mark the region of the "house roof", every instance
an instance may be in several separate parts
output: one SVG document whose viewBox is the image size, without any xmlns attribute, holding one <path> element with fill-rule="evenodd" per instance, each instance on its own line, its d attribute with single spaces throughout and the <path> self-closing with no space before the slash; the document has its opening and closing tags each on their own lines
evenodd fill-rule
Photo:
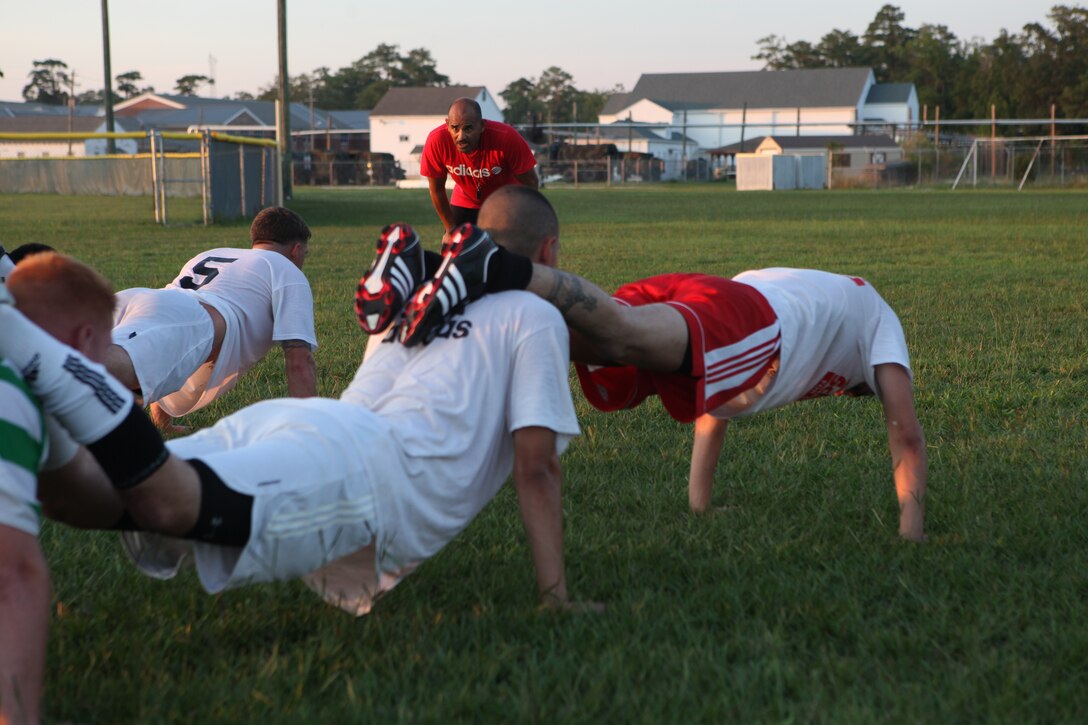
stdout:
<svg viewBox="0 0 1088 725">
<path fill-rule="evenodd" d="M 765 140 L 771 140 L 784 150 L 820 148 L 826 148 L 833 145 L 846 149 L 861 148 L 879 148 L 892 149 L 899 148 L 892 138 L 882 135 L 834 135 L 784 136 L 768 136 Z"/>
<path fill-rule="evenodd" d="M 276 102 L 256 100 L 222 99 L 194 96 L 171 95 L 148 92 L 127 100 L 115 106 L 115 110 L 122 111 L 120 115 L 137 119 L 143 128 L 171 128 L 180 129 L 195 125 L 240 125 L 263 126 L 273 130 L 276 125 Z M 293 102 L 289 104 L 290 114 L 289 122 L 293 130 L 309 129 L 311 125 L 311 110 L 308 104 Z M 312 117 L 314 130 L 326 130 L 331 113 L 322 108 L 314 107 Z M 332 112 L 332 130 L 358 128 L 337 119 L 337 112 Z"/>
<path fill-rule="evenodd" d="M 628 121 L 622 120 L 613 122 L 610 126 L 605 126 L 600 129 L 600 138 L 624 140 L 629 138 L 638 139 L 646 139 L 654 141 L 663 141 L 684 142 L 683 133 L 671 132 L 668 136 L 664 136 L 654 130 L 654 125 L 643 125 L 637 122 L 633 122 L 628 127 Z M 697 142 L 688 137 L 688 143 L 698 146 Z"/>
<path fill-rule="evenodd" d="M 738 153 L 745 153 L 754 151 L 767 137 L 763 135 L 747 138 L 742 143 L 740 141 L 717 148 L 706 150 L 711 155 L 730 155 Z"/>
<path fill-rule="evenodd" d="M 22 115 L 12 117 L 0 116 L 0 132 L 11 133 L 86 133 L 95 133 L 105 122 L 104 117 L 90 116 L 74 116 L 71 120 L 71 128 L 69 128 L 69 120 L 67 116 L 55 115 Z M 118 125 L 116 130 L 122 130 Z"/>
<path fill-rule="evenodd" d="M 843 107 L 856 106 L 872 73 L 870 68 L 826 68 L 800 70 L 643 74 L 632 91 L 624 95 L 618 94 L 611 97 L 602 111 L 603 115 L 615 114 L 643 99 L 652 101 L 671 111 L 723 109 L 740 109 L 746 105 L 751 108 L 814 107 Z"/>
<path fill-rule="evenodd" d="M 14 102 L 0 101 L 0 117 L 54 115 L 68 117 L 68 107 L 64 105 L 53 105 L 34 102 Z M 73 116 L 100 116 L 104 115 L 103 107 L 96 105 L 76 105 L 73 109 Z"/>
<path fill-rule="evenodd" d="M 911 93 L 914 89 L 914 85 L 910 83 L 881 83 L 872 86 L 865 101 L 866 104 L 896 104 L 905 103 L 909 101 Z"/>
<path fill-rule="evenodd" d="M 328 112 L 332 116 L 334 128 L 341 128 L 361 130 L 369 130 L 370 126 L 370 111 L 362 110 L 336 110 Z"/>
<path fill-rule="evenodd" d="M 444 117 L 454 100 L 464 97 L 475 98 L 487 89 L 482 86 L 449 86 L 445 87 L 391 87 L 370 112 L 371 116 L 435 116 Z"/>
</svg>

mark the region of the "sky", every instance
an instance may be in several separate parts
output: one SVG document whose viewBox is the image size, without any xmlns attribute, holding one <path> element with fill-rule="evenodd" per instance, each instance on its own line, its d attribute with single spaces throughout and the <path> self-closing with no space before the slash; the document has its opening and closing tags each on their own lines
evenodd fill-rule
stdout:
<svg viewBox="0 0 1088 725">
<path fill-rule="evenodd" d="M 585 90 L 631 89 L 642 73 L 758 70 L 759 39 L 773 34 L 790 41 L 815 41 L 834 28 L 862 34 L 885 0 L 768 0 L 764 2 L 725 0 L 556 0 L 534 3 L 505 0 L 458 2 L 431 0 L 288 0 L 288 74 L 295 75 L 326 66 L 334 71 L 355 61 L 382 43 L 397 45 L 401 52 L 426 47 L 451 83 L 486 86 L 495 95 L 519 77 L 534 79 L 552 65 L 571 73 L 576 87 Z M 108 1 L 112 75 L 137 70 L 159 92 L 173 93 L 176 79 L 187 74 L 215 75 L 217 96 L 230 96 L 242 90 L 254 93 L 274 80 L 277 72 L 277 0 L 187 0 L 183 3 L 128 0 Z M 19 101 L 34 60 L 61 59 L 76 73 L 77 93 L 104 87 L 101 3 L 90 0 L 0 0 L 0 100 Z M 993 40 L 1002 29 L 1017 33 L 1030 21 L 1050 26 L 1046 16 L 1056 0 L 899 0 L 905 25 L 944 24 L 960 39 Z"/>
</svg>

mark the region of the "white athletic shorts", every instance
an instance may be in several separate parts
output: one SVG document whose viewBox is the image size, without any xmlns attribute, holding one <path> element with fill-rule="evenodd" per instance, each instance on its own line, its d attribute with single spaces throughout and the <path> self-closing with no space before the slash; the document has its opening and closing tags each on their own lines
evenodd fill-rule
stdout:
<svg viewBox="0 0 1088 725">
<path fill-rule="evenodd" d="M 114 316 L 113 343 L 123 348 L 131 358 L 142 393 L 145 405 L 157 401 L 181 389 L 211 354 L 214 342 L 214 327 L 211 316 L 194 296 L 177 290 L 134 288 L 117 293 L 117 307 Z"/>
<path fill-rule="evenodd" d="M 231 489 L 254 496 L 250 539 L 243 548 L 191 542 L 143 533 L 122 538 L 135 564 L 148 575 L 164 578 L 173 575 L 185 554 L 193 554 L 201 583 L 210 594 L 253 583 L 301 578 L 327 601 L 357 615 L 366 614 L 378 592 L 392 587 L 398 578 L 378 575 L 374 543 L 380 537 L 376 498 L 386 486 L 373 486 L 378 479 L 395 486 L 398 480 L 408 481 L 397 445 L 384 421 L 362 406 L 335 400 L 311 398 L 269 400 L 252 405 L 193 435 L 167 442 L 171 453 L 185 459 L 197 458 L 207 464 Z M 336 576 L 322 575 L 324 566 Z"/>
</svg>

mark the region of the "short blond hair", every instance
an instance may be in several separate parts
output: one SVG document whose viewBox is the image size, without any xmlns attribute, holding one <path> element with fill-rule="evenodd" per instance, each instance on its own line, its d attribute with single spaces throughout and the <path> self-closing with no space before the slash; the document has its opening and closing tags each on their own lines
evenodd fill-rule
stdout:
<svg viewBox="0 0 1088 725">
<path fill-rule="evenodd" d="M 112 284 L 94 269 L 70 256 L 54 252 L 42 252 L 25 258 L 17 265 L 7 279 L 6 285 L 16 301 L 16 306 L 29 318 L 42 325 L 41 320 L 62 317 L 69 320 L 87 321 L 100 326 L 112 327 L 116 301 Z"/>
</svg>

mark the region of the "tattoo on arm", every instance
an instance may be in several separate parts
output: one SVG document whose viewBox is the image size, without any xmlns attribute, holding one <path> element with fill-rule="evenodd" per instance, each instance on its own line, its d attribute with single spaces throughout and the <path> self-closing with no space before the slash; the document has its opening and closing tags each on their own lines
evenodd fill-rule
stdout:
<svg viewBox="0 0 1088 725">
<path fill-rule="evenodd" d="M 296 348 L 304 348 L 308 350 L 312 350 L 311 345 L 306 341 L 295 339 L 281 341 L 280 344 L 281 348 L 286 351 L 286 350 Z"/>
<path fill-rule="evenodd" d="M 563 315 L 578 306 L 585 312 L 591 312 L 597 308 L 598 302 L 594 297 L 586 292 L 580 278 L 562 271 L 554 270 L 554 282 L 545 299 L 555 305 Z"/>
</svg>

